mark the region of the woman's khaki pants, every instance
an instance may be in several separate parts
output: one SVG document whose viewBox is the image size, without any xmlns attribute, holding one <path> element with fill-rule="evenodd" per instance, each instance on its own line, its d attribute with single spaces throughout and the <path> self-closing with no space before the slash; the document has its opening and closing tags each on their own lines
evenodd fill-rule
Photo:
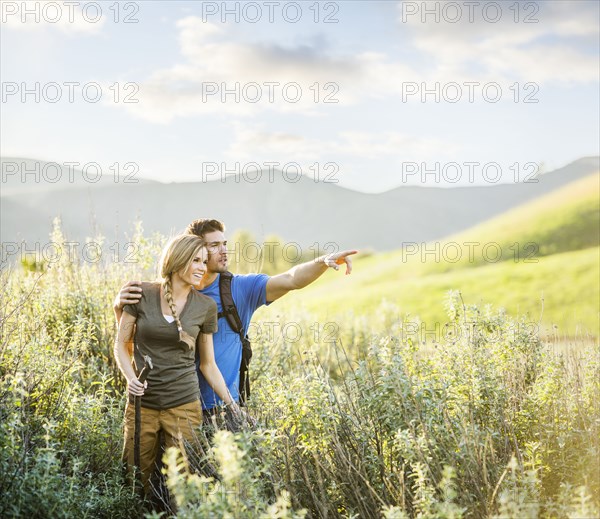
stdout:
<svg viewBox="0 0 600 519">
<path fill-rule="evenodd" d="M 196 431 L 202 424 L 202 411 L 200 401 L 196 401 L 173 408 L 162 410 L 157 410 L 141 407 L 140 461 L 143 487 L 146 495 L 150 494 L 149 479 L 153 469 L 159 446 L 159 432 L 163 430 L 165 442 L 165 449 L 172 446 L 181 447 L 180 439 L 189 442 L 194 442 Z M 134 464 L 135 406 L 128 402 L 125 411 L 123 461 L 127 463 L 128 470 L 132 471 Z"/>
</svg>

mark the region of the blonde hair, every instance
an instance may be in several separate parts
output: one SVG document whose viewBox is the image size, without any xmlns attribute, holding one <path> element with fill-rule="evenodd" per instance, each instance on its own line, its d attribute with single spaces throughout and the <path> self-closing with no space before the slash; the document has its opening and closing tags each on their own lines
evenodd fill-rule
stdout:
<svg viewBox="0 0 600 519">
<path fill-rule="evenodd" d="M 182 329 L 182 325 L 174 304 L 172 292 L 172 275 L 176 272 L 185 271 L 190 268 L 192 262 L 204 245 L 204 241 L 195 235 L 185 234 L 173 237 L 163 250 L 159 264 L 158 270 L 164 294 L 179 331 L 179 340 L 186 343 L 192 350 L 195 346 L 195 339 Z"/>
</svg>

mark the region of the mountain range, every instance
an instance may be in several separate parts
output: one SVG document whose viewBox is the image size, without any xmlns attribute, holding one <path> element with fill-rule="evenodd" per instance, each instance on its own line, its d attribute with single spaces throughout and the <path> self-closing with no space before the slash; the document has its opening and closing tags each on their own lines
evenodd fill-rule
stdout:
<svg viewBox="0 0 600 519">
<path fill-rule="evenodd" d="M 285 241 L 294 241 L 304 247 L 334 241 L 339 247 L 368 248 L 381 251 L 398 249 L 406 242 L 424 242 L 441 239 L 471 227 L 535 199 L 585 176 L 599 171 L 600 157 L 582 158 L 564 167 L 538 176 L 535 182 L 447 188 L 423 186 L 403 186 L 378 194 L 356 192 L 334 184 L 318 183 L 304 176 L 294 183 L 287 181 L 279 173 L 271 182 L 266 172 L 258 182 L 238 181 L 234 177 L 206 182 L 166 183 L 134 178 L 138 183 L 124 183 L 127 171 L 122 171 L 116 183 L 112 175 L 97 176 L 95 169 L 81 170 L 30 159 L 6 157 L 0 159 L 2 168 L 1 215 L 1 242 L 47 243 L 54 217 L 60 216 L 64 233 L 70 240 L 81 241 L 100 232 L 110 241 L 126 242 L 126 233 L 132 234 L 134 220 L 141 220 L 145 231 L 167 234 L 183 230 L 192 219 L 203 217 L 213 217 L 225 221 L 229 234 L 239 228 L 252 232 L 259 241 L 271 234 L 277 234 Z M 26 170 L 32 172 L 23 177 L 20 173 Z"/>
</svg>

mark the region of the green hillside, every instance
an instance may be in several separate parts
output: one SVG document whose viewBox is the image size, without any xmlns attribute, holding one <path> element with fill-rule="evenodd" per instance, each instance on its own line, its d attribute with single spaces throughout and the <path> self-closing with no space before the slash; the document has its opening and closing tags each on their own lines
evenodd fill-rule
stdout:
<svg viewBox="0 0 600 519">
<path fill-rule="evenodd" d="M 566 337 L 585 332 L 597 337 L 599 328 L 600 272 L 598 176 L 594 175 L 580 180 L 463 233 L 439 243 L 439 254 L 432 253 L 422 258 L 420 253 L 412 251 L 397 251 L 356 259 L 353 275 L 348 277 L 331 273 L 312 286 L 281 301 L 270 310 L 280 314 L 289 306 L 302 305 L 324 318 L 330 318 L 348 311 L 369 315 L 374 313 L 384 300 L 397 306 L 401 315 L 419 316 L 425 323 L 446 322 L 443 300 L 449 290 L 460 290 L 467 304 L 489 304 L 504 308 L 512 314 L 527 314 L 537 323 L 543 310 L 542 327 Z M 445 245 L 451 243 L 477 242 L 471 262 L 465 247 L 462 260 L 455 262 L 447 261 L 443 253 Z M 493 243 L 489 251 L 501 250 L 504 257 L 495 262 L 483 257 L 482 250 L 485 243 Z M 522 254 L 526 243 L 536 243 L 535 255 Z M 434 251 L 434 245 L 428 244 L 428 251 Z"/>
<path fill-rule="evenodd" d="M 541 197 L 530 203 L 518 207 L 466 231 L 448 238 L 439 243 L 441 262 L 426 261 L 425 272 L 446 271 L 459 268 L 466 268 L 504 261 L 527 262 L 537 258 L 562 252 L 579 250 L 600 245 L 600 175 L 594 174 L 573 182 L 562 188 Z M 423 254 L 417 254 L 421 260 Z M 431 254 L 424 259 L 432 258 Z"/>
</svg>

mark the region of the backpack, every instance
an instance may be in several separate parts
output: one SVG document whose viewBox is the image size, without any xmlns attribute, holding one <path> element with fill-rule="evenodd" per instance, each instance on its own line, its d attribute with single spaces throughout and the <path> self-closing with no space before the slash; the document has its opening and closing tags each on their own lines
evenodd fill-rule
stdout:
<svg viewBox="0 0 600 519">
<path fill-rule="evenodd" d="M 222 311 L 218 313 L 218 318 L 225 317 L 232 330 L 239 335 L 242 346 L 242 355 L 240 367 L 239 387 L 240 405 L 245 405 L 246 400 L 250 395 L 250 386 L 248 374 L 248 369 L 252 354 L 251 344 L 246 334 L 243 329 L 243 325 L 232 296 L 231 289 L 231 283 L 233 276 L 232 272 L 227 271 L 220 274 L 219 285 L 219 290 L 222 308 Z"/>
</svg>

